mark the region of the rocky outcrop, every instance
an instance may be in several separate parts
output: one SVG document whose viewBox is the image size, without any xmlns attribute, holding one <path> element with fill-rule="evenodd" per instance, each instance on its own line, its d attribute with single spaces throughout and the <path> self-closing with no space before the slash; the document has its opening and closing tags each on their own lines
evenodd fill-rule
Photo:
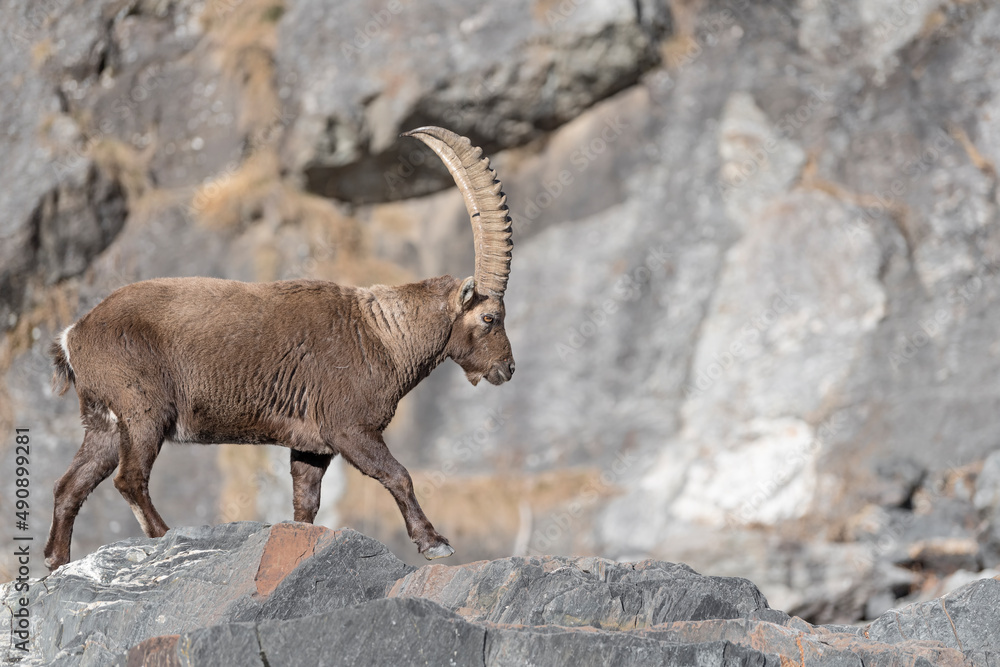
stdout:
<svg viewBox="0 0 1000 667">
<path fill-rule="evenodd" d="M 1000 648 L 1000 579 L 980 580 L 938 600 L 891 611 L 867 626 L 814 626 L 770 608 L 760 591 L 748 580 L 702 576 L 683 565 L 660 562 L 621 563 L 599 558 L 531 557 L 479 562 L 461 566 L 407 567 L 378 542 L 352 530 L 337 531 L 296 523 L 269 525 L 247 522 L 174 530 L 161 539 L 132 539 L 110 545 L 31 584 L 31 650 L 7 650 L 6 660 L 21 665 L 188 665 L 439 664 L 481 665 L 559 664 L 782 665 L 786 664 L 839 665 L 848 660 L 874 664 L 952 665 L 988 664 Z M 4 606 L 16 606 L 12 584 L 0 588 Z M 10 617 L 0 618 L 0 631 L 8 637 Z"/>
</svg>

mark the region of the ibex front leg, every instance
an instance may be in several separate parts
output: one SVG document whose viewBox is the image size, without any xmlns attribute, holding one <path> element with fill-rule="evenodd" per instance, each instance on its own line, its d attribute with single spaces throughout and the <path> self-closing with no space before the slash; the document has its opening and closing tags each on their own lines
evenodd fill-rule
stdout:
<svg viewBox="0 0 1000 667">
<path fill-rule="evenodd" d="M 436 531 L 420 507 L 416 499 L 411 478 L 406 469 L 390 453 L 379 432 L 354 432 L 338 442 L 339 453 L 360 472 L 379 481 L 393 496 L 403 516 L 409 537 L 417 546 L 419 552 L 429 560 L 450 556 L 455 552 L 447 540 Z"/>
</svg>

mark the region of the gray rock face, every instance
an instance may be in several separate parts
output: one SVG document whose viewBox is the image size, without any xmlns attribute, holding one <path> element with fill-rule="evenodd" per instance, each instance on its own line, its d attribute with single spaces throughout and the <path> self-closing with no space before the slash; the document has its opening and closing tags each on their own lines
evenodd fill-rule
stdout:
<svg viewBox="0 0 1000 667">
<path fill-rule="evenodd" d="M 989 664 L 997 659 L 1000 636 L 1000 626 L 990 620 L 996 613 L 996 608 L 1000 600 L 1000 580 L 992 578 L 983 580 L 975 585 L 964 587 L 939 599 L 915 604 L 905 608 L 888 612 L 868 627 L 868 635 L 872 640 L 895 644 L 917 637 L 932 639 L 948 647 L 960 650 L 976 664 Z"/>
<path fill-rule="evenodd" d="M 811 625 L 771 608 L 750 581 L 701 576 L 686 566 L 660 562 L 618 563 L 597 558 L 569 559 L 549 556 L 475 563 L 463 566 L 426 566 L 415 571 L 392 556 L 382 544 L 351 530 L 335 531 L 298 523 L 267 525 L 247 522 L 172 531 L 159 540 L 134 539 L 110 545 L 31 584 L 31 649 L 25 653 L 4 647 L 6 662 L 24 665 L 233 665 L 436 664 L 487 665 L 555 664 L 780 665 L 799 660 L 811 665 L 872 664 L 953 665 L 988 664 L 1000 646 L 999 580 L 974 582 L 941 599 L 894 610 L 865 627 Z M 9 583 L 0 588 L 3 605 L 14 607 L 15 592 Z M 2 616 L 0 630 L 7 636 L 11 619 Z"/>
<path fill-rule="evenodd" d="M 641 11 L 642 5 L 620 1 L 553 4 L 547 11 L 541 4 L 518 1 L 499 6 L 477 7 L 457 2 L 422 7 L 399 1 L 354 3 L 335 13 L 322 1 L 295 1 L 281 25 L 276 56 L 280 74 L 300 82 L 288 99 L 294 121 L 289 129 L 286 153 L 291 164 L 305 174 L 308 190 L 342 200 L 363 203 L 400 199 L 450 187 L 451 177 L 412 142 L 397 140 L 399 132 L 426 124 L 447 126 L 488 151 L 523 144 L 578 116 L 592 104 L 637 82 L 640 76 L 658 62 L 657 39 L 668 26 L 669 14 L 653 2 L 654 11 Z"/>
<path fill-rule="evenodd" d="M 260 625 L 260 652 L 267 657 L 269 663 L 293 665 L 328 664 L 445 664 L 471 665 L 482 664 L 486 631 L 428 601 L 413 599 L 409 600 L 383 600 L 293 621 L 278 621 Z M 330 628 L 340 628 L 351 641 L 342 643 L 330 641 Z"/>
<path fill-rule="evenodd" d="M 33 306 L 38 293 L 62 279 L 81 274 L 101 251 L 107 248 L 123 226 L 128 210 L 122 185 L 116 177 L 97 165 L 89 156 L 63 153 L 62 149 L 80 139 L 75 123 L 61 115 L 67 101 L 56 88 L 65 71 L 58 66 L 40 76 L 32 68 L 33 48 L 46 35 L 50 22 L 60 9 L 55 2 L 42 6 L 17 3 L 0 8 L 0 20 L 5 26 L 4 48 L 0 50 L 0 82 L 8 93 L 0 103 L 0 115 L 4 120 L 3 142 L 5 158 L 0 166 L 0 178 L 4 184 L 0 197 L 0 331 L 10 328 L 23 308 Z M 79 63 L 77 71 L 95 74 L 86 63 Z M 77 35 L 82 42 L 91 35 Z"/>
<path fill-rule="evenodd" d="M 37 655 L 44 661 L 56 659 L 61 654 L 84 656 L 96 632 L 103 649 L 117 652 L 149 637 L 188 631 L 215 624 L 211 621 L 233 600 L 254 593 L 254 577 L 269 533 L 258 524 L 243 523 L 212 529 L 195 529 L 172 531 L 169 537 L 157 541 L 141 538 L 120 542 L 98 551 L 88 559 L 73 562 L 60 571 L 60 587 L 38 584 L 32 588 L 32 608 L 36 621 L 34 636 Z M 180 571 L 191 574 L 186 583 L 170 583 L 170 578 Z M 173 597 L 177 605 L 172 611 L 164 607 L 166 596 Z M 124 623 L 114 623 L 111 619 L 129 619 Z"/>
<path fill-rule="evenodd" d="M 704 577 L 684 565 L 656 562 L 629 563 L 621 564 L 597 558 L 575 559 L 544 557 L 535 559 L 514 558 L 474 563 L 464 567 L 426 566 L 400 579 L 390 591 L 389 596 L 428 598 L 477 622 L 522 625 L 590 626 L 607 629 L 632 629 L 676 621 L 744 617 L 768 607 L 766 601 L 755 586 L 746 580 Z"/>
<path fill-rule="evenodd" d="M 7 96 L 0 111 L 5 120 L 4 152 L 9 155 L 0 173 L 6 186 L 0 192 L 0 209 L 5 213 L 0 228 L 0 327 L 13 327 L 17 314 L 36 305 L 43 287 L 83 273 L 123 228 L 130 207 L 124 181 L 137 186 L 148 180 L 160 187 L 188 186 L 217 173 L 239 155 L 245 134 L 236 128 L 233 95 L 221 73 L 204 59 L 210 47 L 203 39 L 193 3 L 153 3 L 76 0 L 72 1 L 9 5 L 2 10 L 7 39 L 0 55 Z M 149 159 L 129 160 L 131 154 L 149 153 L 156 137 L 167 138 Z"/>
</svg>

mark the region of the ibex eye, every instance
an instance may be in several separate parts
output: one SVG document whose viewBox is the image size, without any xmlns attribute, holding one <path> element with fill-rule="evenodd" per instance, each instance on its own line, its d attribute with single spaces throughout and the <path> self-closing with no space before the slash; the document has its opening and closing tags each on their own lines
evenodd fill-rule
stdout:
<svg viewBox="0 0 1000 667">
<path fill-rule="evenodd" d="M 487 314 L 483 315 L 482 319 L 485 323 L 489 324 L 493 322 L 494 318 L 493 315 Z"/>
</svg>

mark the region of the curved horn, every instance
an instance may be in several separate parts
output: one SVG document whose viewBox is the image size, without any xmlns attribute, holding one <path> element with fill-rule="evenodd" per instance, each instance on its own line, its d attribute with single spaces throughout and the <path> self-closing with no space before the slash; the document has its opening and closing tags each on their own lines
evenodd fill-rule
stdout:
<svg viewBox="0 0 1000 667">
<path fill-rule="evenodd" d="M 444 162 L 462 194 L 472 223 L 475 247 L 475 280 L 476 292 L 502 299 L 506 288 L 510 267 L 512 243 L 511 221 L 506 204 L 506 195 L 501 191 L 502 186 L 490 164 L 489 158 L 483 157 L 481 148 L 474 147 L 469 139 L 441 127 L 427 126 L 405 132 L 401 135 L 419 139 L 433 150 Z"/>
</svg>

